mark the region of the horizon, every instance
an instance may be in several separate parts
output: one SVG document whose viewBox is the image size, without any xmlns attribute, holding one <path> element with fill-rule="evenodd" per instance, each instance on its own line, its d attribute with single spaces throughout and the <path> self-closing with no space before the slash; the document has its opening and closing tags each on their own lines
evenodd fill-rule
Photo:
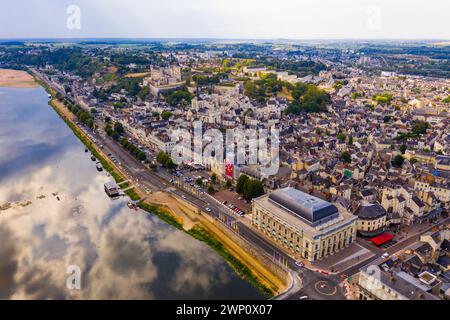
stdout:
<svg viewBox="0 0 450 320">
<path fill-rule="evenodd" d="M 0 38 L 0 41 L 53 41 L 74 40 L 78 41 L 87 40 L 117 40 L 115 41 L 124 40 L 143 41 L 154 40 L 160 41 L 171 40 L 201 40 L 212 41 L 216 40 L 237 41 L 314 41 L 320 41 L 324 42 L 335 41 L 355 41 L 360 42 L 364 41 L 371 42 L 385 41 L 390 42 L 395 42 L 399 41 L 412 42 L 418 41 L 419 42 L 450 41 L 450 38 L 243 38 L 199 37 L 19 37 L 17 38 Z"/>
<path fill-rule="evenodd" d="M 338 1 L 326 0 L 313 1 L 309 0 L 279 0 L 275 7 L 270 0 L 255 1 L 221 0 L 212 1 L 200 0 L 187 0 L 182 2 L 173 0 L 154 0 L 148 1 L 130 0 L 125 3 L 119 0 L 74 1 L 64 0 L 60 1 L 44 0 L 37 3 L 30 0 L 24 0 L 20 4 L 9 1 L 3 4 L 0 13 L 0 39 L 116 39 L 199 39 L 254 40 L 281 39 L 290 41 L 303 40 L 417 40 L 450 39 L 450 29 L 447 22 L 450 5 L 435 1 L 430 1 L 424 6 L 424 0 L 400 0 L 393 2 L 386 0 L 363 0 L 359 1 L 343 0 Z"/>
</svg>

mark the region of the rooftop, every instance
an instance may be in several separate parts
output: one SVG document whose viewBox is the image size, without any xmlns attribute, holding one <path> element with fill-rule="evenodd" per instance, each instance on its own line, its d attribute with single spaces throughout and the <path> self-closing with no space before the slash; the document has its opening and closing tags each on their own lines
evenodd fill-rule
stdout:
<svg viewBox="0 0 450 320">
<path fill-rule="evenodd" d="M 291 188 L 285 188 L 274 192 L 270 195 L 264 195 L 254 200 L 254 204 L 268 212 L 275 218 L 290 226 L 292 228 L 308 234 L 314 238 L 328 234 L 353 223 L 357 220 L 357 217 L 352 215 L 339 205 L 335 205 L 295 189 Z"/>
<path fill-rule="evenodd" d="M 293 188 L 289 187 L 274 192 L 269 195 L 269 201 L 283 208 L 293 214 L 306 220 L 314 225 L 321 222 L 326 218 L 336 217 L 339 212 L 336 206 L 328 202 Z"/>
</svg>

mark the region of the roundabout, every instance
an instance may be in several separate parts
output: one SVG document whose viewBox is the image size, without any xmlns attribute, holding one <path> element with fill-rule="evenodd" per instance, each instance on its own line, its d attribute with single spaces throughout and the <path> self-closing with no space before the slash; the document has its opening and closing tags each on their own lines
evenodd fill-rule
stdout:
<svg viewBox="0 0 450 320">
<path fill-rule="evenodd" d="M 337 292 L 337 286 L 331 282 L 329 281 L 323 280 L 315 283 L 315 287 L 316 291 L 322 295 L 330 296 L 334 296 Z"/>
</svg>

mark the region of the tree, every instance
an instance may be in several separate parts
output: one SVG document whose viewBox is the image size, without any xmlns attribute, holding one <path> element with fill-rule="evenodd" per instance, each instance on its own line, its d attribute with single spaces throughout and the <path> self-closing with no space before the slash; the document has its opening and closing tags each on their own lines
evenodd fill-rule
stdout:
<svg viewBox="0 0 450 320">
<path fill-rule="evenodd" d="M 353 137 L 351 134 L 348 139 L 348 145 L 352 145 L 353 143 Z"/>
<path fill-rule="evenodd" d="M 207 190 L 207 192 L 211 194 L 215 192 L 215 191 L 214 187 L 210 185 Z"/>
<path fill-rule="evenodd" d="M 173 162 L 171 158 L 169 157 L 167 161 L 166 161 L 164 165 L 165 165 L 165 167 L 169 169 L 173 169 L 177 167 L 177 165 Z"/>
<path fill-rule="evenodd" d="M 351 163 L 351 156 L 349 152 L 348 151 L 344 151 L 341 155 L 342 160 L 346 163 Z"/>
<path fill-rule="evenodd" d="M 203 186 L 203 180 L 201 178 L 197 178 L 195 182 L 197 186 L 198 185 L 199 186 Z"/>
<path fill-rule="evenodd" d="M 407 146 L 404 144 L 402 144 L 399 149 L 402 154 L 406 154 L 405 153 L 407 149 Z"/>
<path fill-rule="evenodd" d="M 374 96 L 374 100 L 380 104 L 390 104 L 393 99 L 393 95 L 388 93 L 383 93 L 385 94 L 378 94 Z"/>
<path fill-rule="evenodd" d="M 249 201 L 260 196 L 264 194 L 264 189 L 260 180 L 250 179 L 248 180 L 247 180 L 244 186 L 244 193 L 243 195 L 246 200 Z"/>
<path fill-rule="evenodd" d="M 414 122 L 413 128 L 412 130 L 414 134 L 419 135 L 426 133 L 426 132 L 429 127 L 429 123 L 425 121 L 421 121 L 419 120 Z"/>
<path fill-rule="evenodd" d="M 147 156 L 146 155 L 143 151 L 138 151 L 137 156 L 138 160 L 143 161 L 147 160 Z"/>
<path fill-rule="evenodd" d="M 117 132 L 113 131 L 112 138 L 117 141 L 120 137 L 120 136 Z"/>
<path fill-rule="evenodd" d="M 230 181 L 228 178 L 225 184 L 225 187 L 228 188 L 230 188 L 232 185 L 231 179 Z"/>
<path fill-rule="evenodd" d="M 171 118 L 173 114 L 171 113 L 173 112 L 168 111 L 164 111 L 161 113 L 161 117 L 163 120 L 167 120 Z"/>
<path fill-rule="evenodd" d="M 145 100 L 149 93 L 150 92 L 149 87 L 146 86 L 142 88 L 139 93 L 138 96 L 141 100 Z"/>
<path fill-rule="evenodd" d="M 156 159 L 157 162 L 163 165 L 165 165 L 170 158 L 168 154 L 164 152 L 159 152 Z"/>
<path fill-rule="evenodd" d="M 341 132 L 342 133 L 338 133 L 337 138 L 339 140 L 342 142 L 344 142 L 346 138 L 346 135 L 345 134 Z"/>
<path fill-rule="evenodd" d="M 242 174 L 243 175 L 240 175 L 237 181 L 236 186 L 236 192 L 241 195 L 244 194 L 244 188 L 245 184 L 249 179 L 250 178 L 246 175 Z"/>
<path fill-rule="evenodd" d="M 402 167 L 403 164 L 405 159 L 404 158 L 402 155 L 399 154 L 395 156 L 393 160 L 393 166 L 398 168 Z"/>
<path fill-rule="evenodd" d="M 211 177 L 211 181 L 214 185 L 217 181 L 217 176 L 214 172 Z"/>
<path fill-rule="evenodd" d="M 175 106 L 182 102 L 186 104 L 190 104 L 193 97 L 193 94 L 186 90 L 178 90 L 170 93 L 165 96 L 166 100 L 171 106 Z"/>
<path fill-rule="evenodd" d="M 114 125 L 114 130 L 115 130 L 117 134 L 122 135 L 123 135 L 124 131 L 123 125 L 119 122 L 116 122 Z"/>
</svg>

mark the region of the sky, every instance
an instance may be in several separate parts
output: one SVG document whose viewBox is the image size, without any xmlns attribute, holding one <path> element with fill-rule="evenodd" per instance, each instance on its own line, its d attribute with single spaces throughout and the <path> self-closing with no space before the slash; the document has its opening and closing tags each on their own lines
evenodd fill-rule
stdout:
<svg viewBox="0 0 450 320">
<path fill-rule="evenodd" d="M 200 0 L 9 0 L 2 0 L 0 6 L 0 38 L 194 38 L 259 39 L 445 39 L 450 39 L 450 1 L 445 0 Z"/>
</svg>

